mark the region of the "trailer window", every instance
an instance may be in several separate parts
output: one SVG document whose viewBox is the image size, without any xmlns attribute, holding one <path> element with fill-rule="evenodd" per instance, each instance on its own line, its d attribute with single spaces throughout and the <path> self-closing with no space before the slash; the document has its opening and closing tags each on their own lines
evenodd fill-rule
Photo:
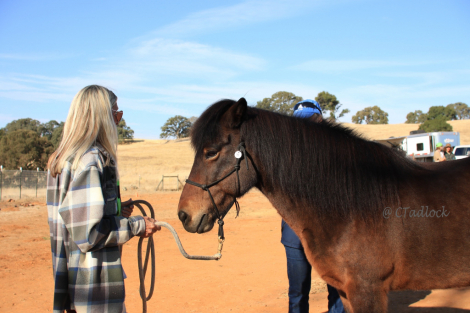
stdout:
<svg viewBox="0 0 470 313">
<path fill-rule="evenodd" d="M 424 149 L 424 144 L 422 143 L 418 143 L 417 145 L 417 149 L 415 150 L 419 151 L 423 151 Z"/>
<path fill-rule="evenodd" d="M 466 155 L 466 148 L 458 148 L 456 149 L 454 154 L 457 156 L 462 156 Z"/>
</svg>

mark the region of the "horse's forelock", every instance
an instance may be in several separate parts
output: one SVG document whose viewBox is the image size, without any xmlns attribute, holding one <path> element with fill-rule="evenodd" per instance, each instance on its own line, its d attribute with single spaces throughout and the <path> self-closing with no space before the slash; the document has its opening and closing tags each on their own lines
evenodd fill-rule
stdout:
<svg viewBox="0 0 470 313">
<path fill-rule="evenodd" d="M 219 132 L 220 126 L 219 121 L 224 114 L 232 105 L 236 103 L 235 100 L 225 99 L 217 102 L 208 107 L 195 122 L 191 129 L 191 142 L 193 149 L 197 152 L 202 150 L 207 143 L 214 142 L 218 138 L 220 131 Z"/>
</svg>

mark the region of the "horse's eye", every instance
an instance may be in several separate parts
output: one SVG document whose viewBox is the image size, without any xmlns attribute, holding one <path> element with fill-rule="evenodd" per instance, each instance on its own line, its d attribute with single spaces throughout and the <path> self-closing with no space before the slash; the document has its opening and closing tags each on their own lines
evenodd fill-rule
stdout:
<svg viewBox="0 0 470 313">
<path fill-rule="evenodd" d="M 216 157 L 217 155 L 218 157 L 219 152 L 215 151 L 210 151 L 206 152 L 206 156 L 205 154 L 206 159 L 211 159 Z"/>
</svg>

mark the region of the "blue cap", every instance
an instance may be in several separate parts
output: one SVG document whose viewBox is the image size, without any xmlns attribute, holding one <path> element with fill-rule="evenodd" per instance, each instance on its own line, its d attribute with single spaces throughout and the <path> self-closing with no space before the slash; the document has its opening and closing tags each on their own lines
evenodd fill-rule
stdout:
<svg viewBox="0 0 470 313">
<path fill-rule="evenodd" d="M 322 115 L 322 112 L 320 106 L 318 102 L 314 100 L 307 99 L 297 103 L 294 107 L 294 111 L 293 115 L 294 117 L 303 118 L 308 118 L 312 116 L 316 113 Z"/>
</svg>

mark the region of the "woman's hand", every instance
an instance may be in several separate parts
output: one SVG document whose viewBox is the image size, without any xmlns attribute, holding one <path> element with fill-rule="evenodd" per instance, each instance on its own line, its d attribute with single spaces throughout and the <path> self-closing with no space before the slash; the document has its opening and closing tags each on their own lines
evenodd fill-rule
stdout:
<svg viewBox="0 0 470 313">
<path fill-rule="evenodd" d="M 129 218 L 133 212 L 134 206 L 135 205 L 129 205 L 132 201 L 132 199 L 130 199 L 124 202 L 121 202 L 121 215 L 126 218 Z"/>
<path fill-rule="evenodd" d="M 162 227 L 155 225 L 156 220 L 147 216 L 142 217 L 144 218 L 146 226 L 146 228 L 144 233 L 140 235 L 140 237 L 147 238 L 154 234 L 156 232 L 162 229 L 160 228 Z"/>
</svg>

